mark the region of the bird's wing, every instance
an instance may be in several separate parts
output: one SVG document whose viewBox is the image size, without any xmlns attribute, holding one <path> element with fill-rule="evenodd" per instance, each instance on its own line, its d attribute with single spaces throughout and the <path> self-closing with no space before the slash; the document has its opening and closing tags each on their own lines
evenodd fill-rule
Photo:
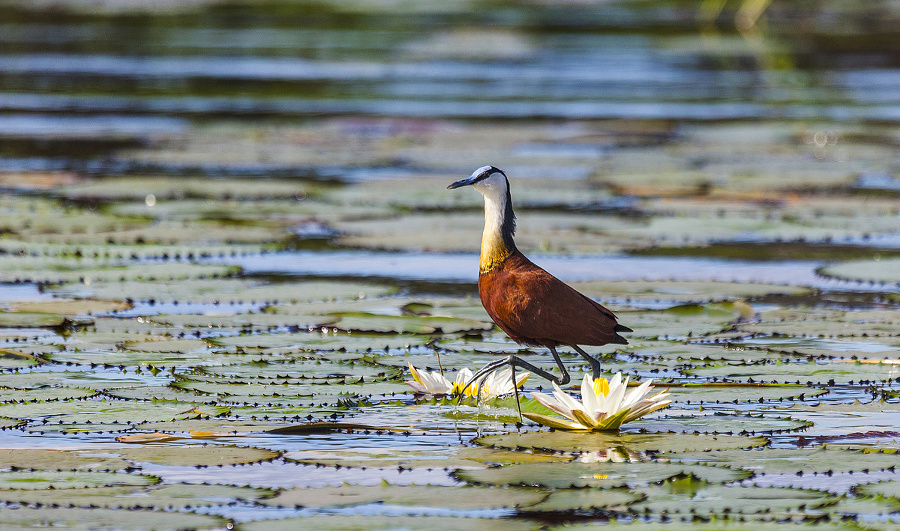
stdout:
<svg viewBox="0 0 900 531">
<path fill-rule="evenodd" d="M 628 343 L 625 339 L 618 335 L 616 317 L 611 311 L 580 293 L 520 255 L 521 259 L 517 259 L 507 267 L 501 268 L 493 278 L 488 280 L 490 285 L 480 289 L 485 306 L 495 322 L 515 340 L 522 343 L 544 345 L 601 345 L 609 343 Z"/>
</svg>

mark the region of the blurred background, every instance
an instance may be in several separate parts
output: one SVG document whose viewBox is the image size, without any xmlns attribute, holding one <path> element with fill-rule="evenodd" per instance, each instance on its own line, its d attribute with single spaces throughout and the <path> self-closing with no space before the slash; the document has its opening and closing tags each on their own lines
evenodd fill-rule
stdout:
<svg viewBox="0 0 900 531">
<path fill-rule="evenodd" d="M 248 243 L 259 246 L 417 251 L 478 251 L 481 222 L 477 193 L 444 192 L 444 185 L 487 163 L 502 167 L 512 179 L 524 249 L 546 253 L 641 253 L 750 259 L 862 257 L 892 254 L 898 245 L 897 175 L 900 113 L 900 6 L 895 2 L 728 0 L 680 1 L 436 1 L 0 0 L 0 181 L 7 191 L 36 192 L 65 201 L 65 206 L 130 216 L 128 223 L 104 227 L 7 226 L 6 233 L 50 243 L 188 244 Z M 173 206 L 167 200 L 205 199 Z"/>
</svg>

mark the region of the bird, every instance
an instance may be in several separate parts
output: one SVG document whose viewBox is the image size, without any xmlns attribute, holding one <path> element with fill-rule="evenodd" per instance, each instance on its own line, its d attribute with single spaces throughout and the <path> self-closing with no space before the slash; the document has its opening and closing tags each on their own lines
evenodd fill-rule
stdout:
<svg viewBox="0 0 900 531">
<path fill-rule="evenodd" d="M 470 185 L 484 196 L 485 223 L 481 243 L 478 288 L 481 301 L 491 320 L 518 344 L 548 348 L 562 375 L 558 377 L 515 355 L 489 363 L 473 375 L 462 391 L 501 366 L 520 367 L 561 386 L 570 382 L 570 376 L 556 350 L 557 346 L 568 346 L 581 355 L 590 365 L 594 378 L 600 378 L 601 368 L 599 360 L 584 351 L 579 345 L 629 344 L 620 334 L 634 331 L 619 323 L 613 312 L 563 282 L 529 260 L 515 245 L 516 218 L 513 208 L 508 177 L 502 170 L 493 166 L 483 166 L 474 171 L 472 175 L 446 186 L 450 190 Z"/>
</svg>

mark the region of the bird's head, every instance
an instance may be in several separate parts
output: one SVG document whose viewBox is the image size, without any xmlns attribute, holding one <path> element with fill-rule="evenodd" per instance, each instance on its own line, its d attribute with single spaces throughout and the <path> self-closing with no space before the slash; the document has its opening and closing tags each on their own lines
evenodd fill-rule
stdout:
<svg viewBox="0 0 900 531">
<path fill-rule="evenodd" d="M 471 176 L 457 181 L 449 185 L 446 189 L 454 189 L 465 186 L 472 186 L 486 197 L 500 201 L 506 199 L 508 192 L 508 181 L 505 173 L 501 170 L 493 166 L 484 166 L 474 171 Z"/>
</svg>

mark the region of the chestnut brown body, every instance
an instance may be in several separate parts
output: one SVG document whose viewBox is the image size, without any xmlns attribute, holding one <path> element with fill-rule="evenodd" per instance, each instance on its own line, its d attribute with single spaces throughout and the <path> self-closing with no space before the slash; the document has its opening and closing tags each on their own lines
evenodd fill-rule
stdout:
<svg viewBox="0 0 900 531">
<path fill-rule="evenodd" d="M 478 284 L 481 301 L 489 316 L 511 339 L 521 344 L 547 347 L 583 345 L 627 344 L 627 340 L 616 332 L 630 330 L 618 324 L 613 312 L 580 293 L 533 263 L 516 249 L 497 268 L 480 274 Z"/>
</svg>

